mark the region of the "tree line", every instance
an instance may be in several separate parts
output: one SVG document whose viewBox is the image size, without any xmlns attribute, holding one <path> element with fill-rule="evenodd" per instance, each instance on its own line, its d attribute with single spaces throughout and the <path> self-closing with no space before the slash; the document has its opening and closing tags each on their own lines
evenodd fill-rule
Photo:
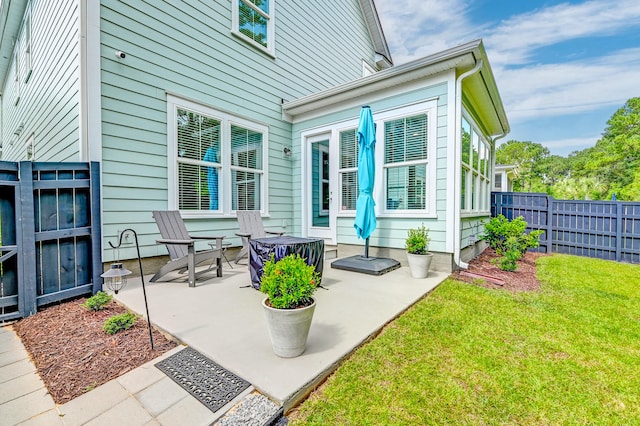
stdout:
<svg viewBox="0 0 640 426">
<path fill-rule="evenodd" d="M 601 137 L 594 146 L 580 151 L 575 151 L 566 157 L 551 155 L 549 150 L 540 144 L 529 141 L 510 140 L 498 147 L 496 151 L 496 164 L 514 165 L 513 191 L 522 192 L 540 192 L 547 193 L 557 199 L 576 199 L 640 201 L 640 96 L 630 99 L 611 116 Z"/>
</svg>

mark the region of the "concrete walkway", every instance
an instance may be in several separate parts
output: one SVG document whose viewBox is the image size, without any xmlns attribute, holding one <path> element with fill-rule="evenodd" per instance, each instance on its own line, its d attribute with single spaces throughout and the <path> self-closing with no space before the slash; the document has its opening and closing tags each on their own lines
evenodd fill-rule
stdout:
<svg viewBox="0 0 640 426">
<path fill-rule="evenodd" d="M 99 387 L 63 405 L 56 406 L 35 371 L 20 341 L 10 327 L 2 327 L 0 338 L 0 425 L 24 424 L 103 425 L 121 424 L 132 425 L 186 425 L 211 424 L 221 417 L 229 408 L 252 392 L 258 391 L 286 410 L 294 406 L 335 370 L 341 361 L 388 323 L 438 285 L 448 274 L 432 272 L 427 279 L 412 279 L 406 266 L 381 276 L 372 276 L 329 268 L 331 263 L 326 261 L 322 284 L 327 288 L 316 291 L 317 305 L 306 350 L 299 358 L 283 359 L 273 355 L 260 304 L 265 295 L 246 287 L 250 280 L 246 266 L 226 267 L 223 278 L 212 278 L 191 289 L 181 280 L 152 283 L 146 285 L 151 320 L 158 327 L 252 384 L 246 392 L 214 414 L 154 366 L 160 358 Z M 133 278 L 116 299 L 141 316 L 145 311 L 140 279 Z M 181 349 L 180 346 L 162 357 L 167 357 Z"/>
</svg>

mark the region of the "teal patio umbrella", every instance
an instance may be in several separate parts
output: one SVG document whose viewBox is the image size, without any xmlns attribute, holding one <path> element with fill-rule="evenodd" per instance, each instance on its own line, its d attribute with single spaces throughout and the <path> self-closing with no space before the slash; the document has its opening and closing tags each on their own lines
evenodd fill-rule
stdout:
<svg viewBox="0 0 640 426">
<path fill-rule="evenodd" d="M 374 122 L 371 110 L 369 106 L 363 106 L 361 110 L 360 115 L 357 135 L 359 151 L 358 158 L 358 181 L 359 193 L 356 205 L 356 214 L 354 226 L 358 238 L 365 239 L 365 252 L 364 257 L 368 259 L 369 237 L 376 228 L 375 203 L 372 195 L 373 191 L 375 176 L 375 161 L 374 154 L 376 139 Z"/>
</svg>

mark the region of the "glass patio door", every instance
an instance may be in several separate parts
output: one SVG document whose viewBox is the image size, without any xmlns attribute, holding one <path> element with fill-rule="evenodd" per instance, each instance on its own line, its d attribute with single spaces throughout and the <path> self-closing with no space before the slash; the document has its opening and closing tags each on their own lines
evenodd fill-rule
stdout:
<svg viewBox="0 0 640 426">
<path fill-rule="evenodd" d="M 316 136 L 306 139 L 309 145 L 307 164 L 307 209 L 307 233 L 309 237 L 323 238 L 332 241 L 335 239 L 335 214 L 333 204 L 333 188 L 331 180 L 332 175 L 331 170 L 331 165 L 330 134 Z"/>
</svg>

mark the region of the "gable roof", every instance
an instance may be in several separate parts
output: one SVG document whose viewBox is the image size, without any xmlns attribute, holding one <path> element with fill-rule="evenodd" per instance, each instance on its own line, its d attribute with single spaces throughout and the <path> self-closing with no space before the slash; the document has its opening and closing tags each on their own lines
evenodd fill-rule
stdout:
<svg viewBox="0 0 640 426">
<path fill-rule="evenodd" d="M 28 0 L 2 0 L 0 10 L 0 96 L 8 72 L 8 68 L 13 58 L 13 49 L 20 29 Z"/>
<path fill-rule="evenodd" d="M 370 36 L 374 44 L 374 48 L 377 54 L 376 61 L 376 65 L 381 69 L 386 69 L 393 66 L 390 50 L 389 50 L 374 2 L 373 0 L 359 0 L 360 5 L 369 31 Z"/>
<path fill-rule="evenodd" d="M 465 99 L 469 101 L 477 112 L 489 135 L 506 134 L 511 130 L 486 53 L 481 39 L 471 42 L 424 57 L 326 90 L 284 103 L 282 107 L 284 114 L 293 122 L 301 121 L 325 110 L 342 104 L 357 103 L 359 97 L 367 96 L 372 93 L 455 69 L 456 77 L 480 64 L 480 70 L 463 80 L 463 92 L 466 93 Z"/>
</svg>

